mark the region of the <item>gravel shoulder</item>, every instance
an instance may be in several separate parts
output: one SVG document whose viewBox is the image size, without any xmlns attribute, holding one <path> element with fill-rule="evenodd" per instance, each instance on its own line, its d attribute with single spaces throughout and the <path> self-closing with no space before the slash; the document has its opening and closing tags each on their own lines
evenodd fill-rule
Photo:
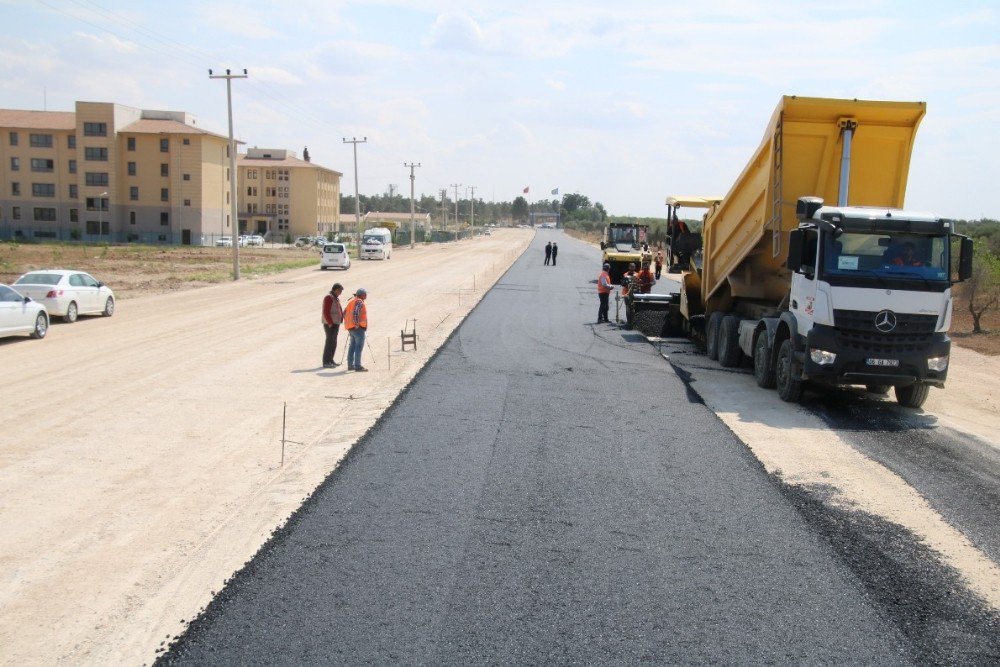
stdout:
<svg viewBox="0 0 1000 667">
<path fill-rule="evenodd" d="M 85 318 L 73 325 L 54 325 L 45 341 L 10 340 L 0 343 L 5 367 L 0 384 L 5 400 L 5 425 L 0 437 L 0 519 L 5 531 L 0 547 L 0 663 L 139 663 L 150 659 L 162 641 L 178 633 L 332 470 L 418 372 L 491 285 L 531 241 L 532 232 L 499 229 L 492 237 L 397 251 L 389 262 L 356 262 L 348 272 L 324 272 L 313 266 L 258 279 L 122 300 L 114 318 Z M 350 291 L 366 287 L 371 322 L 366 375 L 319 367 L 323 338 L 319 315 L 322 297 L 337 280 Z M 400 352 L 399 330 L 410 319 L 417 319 L 419 350 Z M 283 409 L 288 404 L 284 465 L 280 467 Z M 336 359 L 342 358 L 347 335 L 342 332 Z"/>
</svg>

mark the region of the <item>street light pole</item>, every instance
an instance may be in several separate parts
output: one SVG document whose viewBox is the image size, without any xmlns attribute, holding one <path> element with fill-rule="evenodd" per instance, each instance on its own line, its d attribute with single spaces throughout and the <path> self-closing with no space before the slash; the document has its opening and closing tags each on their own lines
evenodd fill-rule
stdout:
<svg viewBox="0 0 1000 667">
<path fill-rule="evenodd" d="M 476 186 L 468 186 L 470 193 L 470 228 L 473 239 L 475 235 L 474 218 L 474 197 Z"/>
<path fill-rule="evenodd" d="M 355 201 L 356 219 L 356 227 L 355 231 L 356 239 L 356 250 L 360 259 L 361 253 L 361 223 L 358 178 L 357 147 L 357 143 L 366 143 L 368 139 L 364 136 L 362 140 L 358 140 L 352 136 L 352 140 L 342 139 L 342 143 L 353 143 L 354 171 Z"/>
<path fill-rule="evenodd" d="M 225 79 L 227 87 L 227 96 L 229 144 L 230 182 L 230 213 L 233 226 L 231 233 L 233 252 L 233 280 L 240 280 L 239 251 L 239 240 L 236 189 L 236 174 L 235 157 L 236 151 L 234 138 L 231 90 L 231 81 L 235 78 L 248 78 L 246 69 L 243 70 L 243 74 L 231 74 L 231 69 L 226 69 L 226 75 L 213 75 L 210 68 L 209 73 L 210 79 Z"/>
<path fill-rule="evenodd" d="M 410 198 L 410 234 L 411 242 L 410 246 L 412 250 L 415 245 L 415 209 L 414 196 L 415 176 L 414 169 L 422 165 L 419 163 L 404 163 L 404 166 L 410 168 L 411 197 Z"/>
<path fill-rule="evenodd" d="M 99 237 L 98 242 L 101 243 L 103 232 L 103 220 L 104 198 L 108 196 L 108 192 L 107 191 L 100 193 L 98 203 L 99 215 Z"/>
<path fill-rule="evenodd" d="M 458 204 L 459 206 L 458 197 L 459 199 L 458 189 L 463 184 L 453 184 L 451 185 L 454 189 L 455 193 L 455 219 L 456 233 L 455 240 L 458 240 L 459 234 L 459 221 Z"/>
</svg>

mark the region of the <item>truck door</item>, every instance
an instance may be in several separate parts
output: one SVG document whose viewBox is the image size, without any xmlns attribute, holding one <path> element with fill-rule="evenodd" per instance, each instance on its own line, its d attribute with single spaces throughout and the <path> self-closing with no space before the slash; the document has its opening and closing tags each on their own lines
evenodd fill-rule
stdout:
<svg viewBox="0 0 1000 667">
<path fill-rule="evenodd" d="M 817 284 L 817 261 L 819 254 L 819 235 L 816 229 L 803 230 L 804 235 L 800 266 L 793 271 L 789 308 L 796 319 L 799 334 L 803 334 L 811 329 L 814 321 Z"/>
</svg>

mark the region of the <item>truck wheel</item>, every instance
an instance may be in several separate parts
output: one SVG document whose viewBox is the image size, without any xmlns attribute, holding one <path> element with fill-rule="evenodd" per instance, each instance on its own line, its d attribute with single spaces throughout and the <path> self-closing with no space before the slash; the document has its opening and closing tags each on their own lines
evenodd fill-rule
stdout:
<svg viewBox="0 0 1000 667">
<path fill-rule="evenodd" d="M 767 331 L 761 331 L 758 335 L 754 347 L 754 374 L 757 385 L 763 388 L 770 389 L 775 387 L 775 372 L 773 364 L 771 362 L 771 353 Z"/>
<path fill-rule="evenodd" d="M 724 367 L 729 368 L 733 368 L 737 367 L 741 364 L 743 356 L 742 350 L 739 346 L 739 318 L 733 315 L 727 315 L 722 321 L 719 329 L 718 356 L 720 364 Z"/>
<path fill-rule="evenodd" d="M 803 380 L 794 377 L 793 369 L 794 353 L 790 338 L 784 340 L 780 347 L 776 367 L 776 388 L 781 399 L 788 402 L 799 402 L 803 392 Z"/>
<path fill-rule="evenodd" d="M 920 408 L 929 396 L 930 385 L 922 384 L 915 384 L 907 386 L 899 386 L 895 387 L 895 394 L 897 402 L 900 406 L 912 408 Z"/>
<path fill-rule="evenodd" d="M 719 340 L 719 331 L 721 323 L 726 314 L 719 312 L 714 312 L 709 318 L 706 329 L 706 353 L 709 359 L 713 360 L 717 360 L 719 356 L 719 350 L 718 346 Z"/>
<path fill-rule="evenodd" d="M 866 390 L 870 393 L 881 395 L 887 394 L 892 387 L 892 385 L 882 384 L 866 384 Z"/>
</svg>

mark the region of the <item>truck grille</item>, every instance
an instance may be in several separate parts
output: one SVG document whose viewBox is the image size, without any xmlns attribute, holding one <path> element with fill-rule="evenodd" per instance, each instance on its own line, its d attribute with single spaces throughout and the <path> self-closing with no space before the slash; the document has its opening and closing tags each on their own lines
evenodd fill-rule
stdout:
<svg viewBox="0 0 1000 667">
<path fill-rule="evenodd" d="M 922 352 L 928 348 L 931 342 L 932 334 L 909 335 L 875 334 L 854 331 L 838 330 L 836 338 L 838 346 L 877 355 L 895 356 L 910 353 Z"/>
<path fill-rule="evenodd" d="M 876 329 L 875 320 L 878 313 L 870 311 L 838 310 L 834 309 L 834 325 L 839 330 L 855 333 L 870 333 L 882 338 L 893 338 L 934 333 L 939 318 L 935 315 L 927 315 L 894 313 L 897 321 L 895 329 L 890 334 L 883 334 Z"/>
</svg>

